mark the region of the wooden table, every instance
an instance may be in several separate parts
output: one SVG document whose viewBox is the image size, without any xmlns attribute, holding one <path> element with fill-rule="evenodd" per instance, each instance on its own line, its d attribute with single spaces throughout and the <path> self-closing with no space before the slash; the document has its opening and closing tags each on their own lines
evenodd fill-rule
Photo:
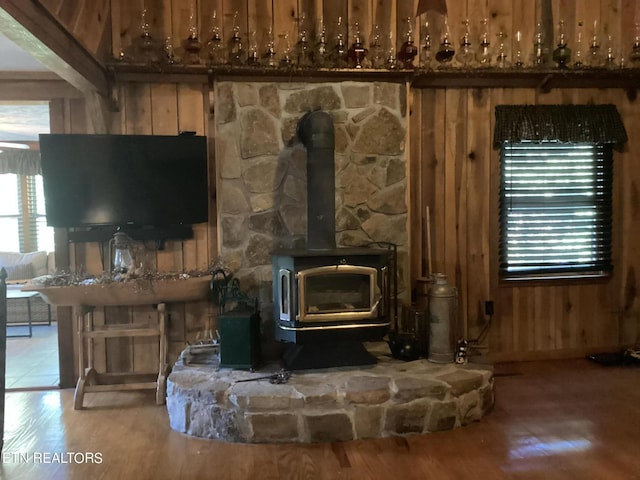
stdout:
<svg viewBox="0 0 640 480">
<path fill-rule="evenodd" d="M 32 325 L 31 304 L 31 300 L 39 295 L 37 292 L 26 292 L 18 290 L 7 290 L 7 305 L 11 302 L 21 301 L 25 301 L 27 306 L 27 318 L 28 334 L 20 335 L 7 335 L 7 337 L 32 337 Z M 9 319 L 7 317 L 7 327 L 12 326 L 23 326 L 21 325 L 10 325 Z"/>
<path fill-rule="evenodd" d="M 193 301 L 206 299 L 209 295 L 211 276 L 204 276 L 179 279 L 133 282 L 52 287 L 32 285 L 24 288 L 33 293 L 39 293 L 49 305 L 72 306 L 75 312 L 78 341 L 78 363 L 79 375 L 74 398 L 74 409 L 82 409 L 85 392 L 125 391 L 129 390 L 156 389 L 156 402 L 159 406 L 165 403 L 166 381 L 170 368 L 167 362 L 167 305 L 171 303 Z M 95 370 L 93 339 L 120 338 L 154 337 L 158 340 L 159 350 L 157 370 L 152 373 L 101 373 Z M 157 323 L 140 325 L 127 323 L 123 324 L 94 325 L 93 314 L 95 308 L 109 306 L 129 306 L 152 305 L 157 311 Z"/>
</svg>

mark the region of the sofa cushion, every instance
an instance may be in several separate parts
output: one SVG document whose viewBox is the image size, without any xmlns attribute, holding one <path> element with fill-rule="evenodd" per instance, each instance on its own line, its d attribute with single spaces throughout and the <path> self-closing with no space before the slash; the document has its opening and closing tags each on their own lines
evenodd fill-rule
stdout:
<svg viewBox="0 0 640 480">
<path fill-rule="evenodd" d="M 8 268 L 20 265 L 31 264 L 33 269 L 33 273 L 31 277 L 45 275 L 48 273 L 48 259 L 46 251 L 38 251 L 36 252 L 23 253 L 13 252 L 0 252 L 0 267 L 5 267 L 8 274 Z"/>
<path fill-rule="evenodd" d="M 20 264 L 11 266 L 6 266 L 4 267 L 7 273 L 7 281 L 24 280 L 28 280 L 34 277 L 34 269 L 32 263 L 28 263 L 24 264 Z"/>
</svg>

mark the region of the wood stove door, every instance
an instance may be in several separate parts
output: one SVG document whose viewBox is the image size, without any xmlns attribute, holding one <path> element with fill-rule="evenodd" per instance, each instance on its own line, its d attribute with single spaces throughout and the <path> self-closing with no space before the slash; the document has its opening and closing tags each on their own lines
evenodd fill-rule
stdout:
<svg viewBox="0 0 640 480">
<path fill-rule="evenodd" d="M 299 310 L 295 320 L 302 322 L 322 322 L 353 321 L 379 318 L 383 296 L 378 280 L 378 269 L 373 267 L 350 265 L 333 265 L 306 269 L 297 273 L 297 288 Z"/>
</svg>

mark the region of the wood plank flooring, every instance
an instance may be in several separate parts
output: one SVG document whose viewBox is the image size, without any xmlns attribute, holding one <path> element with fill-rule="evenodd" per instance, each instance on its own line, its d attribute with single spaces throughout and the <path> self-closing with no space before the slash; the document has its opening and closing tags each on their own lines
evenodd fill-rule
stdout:
<svg viewBox="0 0 640 480">
<path fill-rule="evenodd" d="M 504 364 L 496 365 L 496 408 L 480 422 L 453 431 L 417 436 L 326 444 L 297 445 L 254 445 L 230 444 L 188 437 L 170 430 L 165 408 L 155 405 L 153 392 L 116 392 L 86 395 L 84 411 L 73 411 L 73 390 L 7 393 L 6 427 L 1 478 L 12 479 L 262 479 L 399 479 L 403 480 L 516 479 L 569 480 L 640 479 L 640 367 L 603 367 L 584 360 Z M 89 458 L 89 453 L 99 462 L 75 463 Z"/>
</svg>

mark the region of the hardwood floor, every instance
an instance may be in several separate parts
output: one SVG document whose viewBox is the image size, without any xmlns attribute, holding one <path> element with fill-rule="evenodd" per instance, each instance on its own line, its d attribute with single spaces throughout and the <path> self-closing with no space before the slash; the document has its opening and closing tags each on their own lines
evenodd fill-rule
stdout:
<svg viewBox="0 0 640 480">
<path fill-rule="evenodd" d="M 603 367 L 585 360 L 570 360 L 496 365 L 496 405 L 494 411 L 480 422 L 453 431 L 417 436 L 326 444 L 297 445 L 254 445 L 230 444 L 188 437 L 170 430 L 165 408 L 156 406 L 153 392 L 88 394 L 84 402 L 89 407 L 82 411 L 73 411 L 73 390 L 7 393 L 5 440 L 1 477 L 9 479 L 289 479 L 399 479 L 403 480 L 514 479 L 617 479 L 640 479 L 640 367 Z M 86 462 L 91 454 L 95 462 Z"/>
</svg>

